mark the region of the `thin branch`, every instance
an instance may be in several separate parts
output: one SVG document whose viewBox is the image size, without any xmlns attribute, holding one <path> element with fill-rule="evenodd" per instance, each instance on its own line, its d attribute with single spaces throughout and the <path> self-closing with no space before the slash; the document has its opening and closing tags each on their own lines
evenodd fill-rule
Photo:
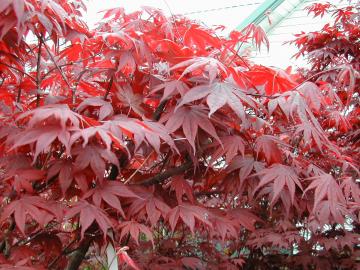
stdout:
<svg viewBox="0 0 360 270">
<path fill-rule="evenodd" d="M 13 230 L 15 229 L 16 225 L 14 218 L 11 218 L 11 220 L 8 228 L 4 230 L 3 239 L 0 243 L 0 252 L 3 252 L 5 256 L 6 254 L 7 253 L 9 252 L 6 250 L 8 237 Z"/>
<path fill-rule="evenodd" d="M 342 68 L 340 67 L 336 67 L 326 70 L 324 70 L 320 72 L 318 72 L 315 74 L 311 76 L 297 85 L 293 88 L 287 91 L 292 91 L 296 89 L 300 86 L 309 81 L 310 81 L 316 77 L 326 73 L 340 69 Z"/>
<path fill-rule="evenodd" d="M 255 97 L 265 97 L 270 99 L 274 99 L 279 97 L 279 95 L 277 95 L 271 96 L 262 94 L 250 93 L 244 93 L 247 95 Z"/>
<path fill-rule="evenodd" d="M 52 184 L 54 183 L 58 176 L 58 174 L 55 175 L 45 182 L 41 183 L 35 182 L 33 185 L 33 189 L 37 191 L 39 193 L 41 193 L 46 189 Z"/>
<path fill-rule="evenodd" d="M 35 82 L 36 82 L 36 79 L 31 75 L 21 70 L 6 63 L 0 61 L 0 65 L 3 65 L 8 67 L 28 77 Z"/>
<path fill-rule="evenodd" d="M 177 37 L 181 37 L 181 36 L 179 32 L 178 28 L 176 24 L 176 18 L 173 13 L 167 1 L 165 0 L 163 0 L 163 1 L 167 7 L 167 8 L 171 15 L 172 21 L 173 19 L 173 24 L 177 35 L 179 36 Z M 183 44 L 183 42 L 184 41 L 180 40 L 180 43 Z"/>
<path fill-rule="evenodd" d="M 162 171 L 166 165 L 170 157 L 170 149 L 166 154 L 165 158 L 162 160 L 162 165 L 160 169 L 160 171 Z"/>
<path fill-rule="evenodd" d="M 245 42 L 245 41 L 246 40 L 242 41 L 237 49 L 234 54 L 232 58 L 228 64 L 227 63 L 227 67 L 231 67 L 230 66 L 235 59 L 236 57 L 240 57 L 241 58 L 241 56 L 239 54 L 240 50 L 242 46 Z M 251 28 L 247 29 L 247 31 L 246 35 L 249 35 L 250 33 L 250 29 Z"/>
<path fill-rule="evenodd" d="M 102 52 L 98 52 L 100 53 L 96 53 L 96 54 L 86 58 L 71 62 L 66 63 L 64 64 L 58 65 L 59 68 L 63 68 L 64 67 L 73 65 L 86 61 L 99 55 L 101 55 Z M 51 73 L 55 70 L 59 69 L 55 66 L 56 67 L 52 68 L 43 75 L 42 79 L 44 79 Z"/>
<path fill-rule="evenodd" d="M 203 191 L 195 192 L 194 196 L 196 197 L 207 196 L 218 195 L 224 193 L 223 191 L 217 190 L 214 190 L 210 191 Z"/>
<path fill-rule="evenodd" d="M 148 168 L 144 170 L 140 170 L 142 171 L 145 172 L 143 171 L 148 172 L 152 172 L 155 168 L 161 164 L 162 164 L 162 167 L 165 161 L 166 163 L 167 157 L 166 155 L 165 158 L 157 162 L 156 162 Z M 158 170 L 160 171 L 163 169 Z"/>
<path fill-rule="evenodd" d="M 162 100 L 164 101 L 160 102 L 159 106 L 158 106 L 153 114 L 152 118 L 154 121 L 158 121 L 160 119 L 162 112 L 163 112 L 166 105 L 168 101 L 169 100 Z"/>
<path fill-rule="evenodd" d="M 67 254 L 71 245 L 75 243 L 75 242 L 79 239 L 75 238 L 67 244 L 63 249 L 60 254 L 49 263 L 48 268 L 48 269 L 52 269 L 52 268 L 59 260 L 62 256 Z"/>
<path fill-rule="evenodd" d="M 130 176 L 124 183 L 125 184 L 126 184 L 131 181 L 131 180 L 136 174 L 136 173 L 140 171 L 140 170 L 145 164 L 151 156 L 153 154 L 154 150 L 144 159 L 144 160 L 141 164 Z"/>
<path fill-rule="evenodd" d="M 73 87 L 71 87 L 72 97 L 72 104 L 75 104 L 76 102 L 76 91 L 79 84 L 83 75 L 87 72 L 88 72 L 88 69 L 86 68 L 81 72 L 80 73 Z"/>
<path fill-rule="evenodd" d="M 159 184 L 161 183 L 172 176 L 182 174 L 193 166 L 193 164 L 191 160 L 188 160 L 183 164 L 177 167 L 173 167 L 162 173 L 157 174 L 156 176 L 146 179 L 143 181 L 136 184 L 148 186 L 155 184 Z"/>
<path fill-rule="evenodd" d="M 48 231 L 49 230 L 53 229 L 59 223 L 55 222 L 51 222 L 53 223 L 48 223 L 44 229 L 42 228 L 37 231 L 33 233 L 25 239 L 21 239 L 16 242 L 12 245 L 13 247 L 26 245 L 32 241 L 40 235 L 46 233 L 47 231 L 50 233 L 52 231 Z"/>
<path fill-rule="evenodd" d="M 21 87 L 19 87 L 16 100 L 17 103 L 20 103 L 21 97 Z"/>
<path fill-rule="evenodd" d="M 44 46 L 49 56 L 54 64 L 56 68 L 59 72 L 64 81 L 71 90 L 72 90 L 72 88 L 68 80 L 65 76 L 61 69 L 57 63 L 54 57 L 51 52 L 46 43 L 44 43 Z M 73 91 L 72 92 L 72 100 L 74 104 L 75 98 Z M 41 38 L 39 39 L 43 41 L 42 37 L 38 37 Z"/>
<path fill-rule="evenodd" d="M 60 65 L 59 64 L 57 68 L 56 66 L 53 68 L 52 68 L 48 71 L 42 76 L 42 79 L 45 79 L 49 74 L 55 70 L 58 70 L 58 67 L 60 68 L 67 66 L 73 65 L 74 63 L 75 62 L 71 62 L 64 64 Z"/>
<path fill-rule="evenodd" d="M 40 94 L 41 90 L 40 86 L 41 82 L 40 70 L 41 62 L 41 53 L 43 41 L 43 40 L 40 36 L 39 40 L 37 61 L 36 72 L 36 84 L 37 88 L 36 103 L 36 107 L 39 107 L 40 103 Z"/>
</svg>

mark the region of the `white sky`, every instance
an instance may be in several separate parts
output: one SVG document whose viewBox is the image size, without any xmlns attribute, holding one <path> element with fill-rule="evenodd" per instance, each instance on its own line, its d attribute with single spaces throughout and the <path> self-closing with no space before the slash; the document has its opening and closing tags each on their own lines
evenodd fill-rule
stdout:
<svg viewBox="0 0 360 270">
<path fill-rule="evenodd" d="M 229 32 L 242 22 L 263 0 L 88 0 L 88 5 L 87 20 L 91 28 L 102 16 L 96 12 L 115 7 L 124 7 L 127 13 L 140 9 L 141 6 L 149 6 L 162 9 L 167 14 L 184 14 L 191 19 L 200 20 L 210 27 L 214 25 L 224 25 L 228 29 L 225 33 Z M 217 10 L 210 11 L 215 8 Z M 200 12 L 206 10 L 208 11 L 204 12 Z"/>
<path fill-rule="evenodd" d="M 224 25 L 226 28 L 222 35 L 226 35 L 233 30 L 257 8 L 264 0 L 84 0 L 87 2 L 88 10 L 85 18 L 90 27 L 94 27 L 92 26 L 101 19 L 102 14 L 97 13 L 103 10 L 116 7 L 124 7 L 126 12 L 130 12 L 139 10 L 141 6 L 149 6 L 162 9 L 167 15 L 176 14 L 183 14 L 192 19 L 203 22 L 206 26 L 211 27 L 215 25 Z M 254 58 L 255 62 L 265 65 L 274 65 L 281 68 L 285 68 L 291 65 L 296 66 L 298 65 L 303 66 L 305 61 L 290 59 L 297 50 L 294 46 L 284 45 L 281 43 L 286 40 L 293 39 L 292 34 L 302 31 L 315 30 L 317 25 L 307 24 L 309 20 L 302 17 L 299 22 L 292 20 L 289 24 L 296 24 L 291 29 L 283 28 L 279 28 L 278 32 L 286 32 L 286 34 L 273 33 L 270 37 L 270 52 L 263 51 Z M 300 15 L 307 17 L 305 11 L 298 11 Z M 299 26 L 295 26 L 298 22 Z M 282 42 L 278 42 L 279 38 Z M 313 21 L 310 18 L 310 23 Z"/>
</svg>

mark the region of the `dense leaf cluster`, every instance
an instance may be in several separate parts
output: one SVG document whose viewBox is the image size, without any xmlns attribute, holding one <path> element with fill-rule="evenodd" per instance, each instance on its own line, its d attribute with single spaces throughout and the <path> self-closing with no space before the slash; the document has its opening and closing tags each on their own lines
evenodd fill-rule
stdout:
<svg viewBox="0 0 360 270">
<path fill-rule="evenodd" d="M 331 10 L 336 21 L 317 32 L 299 35 L 294 42 L 310 60 L 311 69 L 295 75 L 288 71 L 256 65 L 238 52 L 244 43 L 269 46 L 265 33 L 258 26 L 250 25 L 241 32 L 233 32 L 225 38 L 218 29 L 209 29 L 182 16 L 167 17 L 159 10 L 147 7 L 127 15 L 122 8 L 107 10 L 95 30 L 90 30 L 80 17 L 85 6 L 78 0 L 0 0 L 0 186 L 1 207 L 0 269 L 75 269 L 88 265 L 96 269 L 107 268 L 114 260 L 127 269 L 285 269 L 354 269 L 358 255 L 360 193 L 359 188 L 359 79 L 360 51 L 359 10 L 354 6 L 338 9 L 330 5 L 314 5 L 308 9 L 319 17 Z M 113 248 L 117 251 L 117 260 L 106 255 Z"/>
</svg>

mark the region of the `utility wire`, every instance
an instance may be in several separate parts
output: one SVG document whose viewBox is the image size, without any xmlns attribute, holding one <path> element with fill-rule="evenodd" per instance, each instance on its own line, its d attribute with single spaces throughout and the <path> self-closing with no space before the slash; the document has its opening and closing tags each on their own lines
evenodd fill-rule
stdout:
<svg viewBox="0 0 360 270">
<path fill-rule="evenodd" d="M 218 8 L 208 9 L 204 10 L 200 10 L 184 13 L 182 14 L 185 15 L 189 15 L 201 13 L 211 12 L 223 10 L 236 8 L 241 7 L 243 7 L 257 5 L 261 4 L 263 2 L 254 2 L 252 3 L 244 4 L 229 6 Z"/>
</svg>

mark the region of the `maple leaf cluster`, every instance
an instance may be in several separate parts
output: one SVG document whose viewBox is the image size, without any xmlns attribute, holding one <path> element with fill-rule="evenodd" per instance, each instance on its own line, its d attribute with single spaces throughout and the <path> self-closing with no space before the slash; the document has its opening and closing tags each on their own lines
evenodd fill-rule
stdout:
<svg viewBox="0 0 360 270">
<path fill-rule="evenodd" d="M 269 46 L 265 33 L 259 26 L 251 25 L 226 37 L 217 29 L 208 29 L 199 23 L 178 15 L 166 17 L 161 10 L 147 7 L 127 15 L 122 7 L 107 10 L 94 30 L 90 30 L 81 18 L 85 6 L 80 0 L 1 0 L 0 5 L 0 188 L 1 207 L 0 218 L 0 269 L 61 269 L 74 270 L 89 265 L 98 270 L 117 262 L 124 269 L 283 269 L 354 269 L 358 255 L 360 194 L 359 185 L 359 64 L 359 12 L 355 5 L 340 9 L 327 5 L 317 4 L 308 9 L 318 17 L 331 10 L 335 15 L 335 22 L 314 33 L 302 34 L 294 41 L 299 47 L 299 54 L 307 54 L 312 68 L 299 74 L 254 64 L 237 50 L 245 43 Z M 115 249 L 116 260 L 109 255 L 108 249 Z"/>
</svg>

